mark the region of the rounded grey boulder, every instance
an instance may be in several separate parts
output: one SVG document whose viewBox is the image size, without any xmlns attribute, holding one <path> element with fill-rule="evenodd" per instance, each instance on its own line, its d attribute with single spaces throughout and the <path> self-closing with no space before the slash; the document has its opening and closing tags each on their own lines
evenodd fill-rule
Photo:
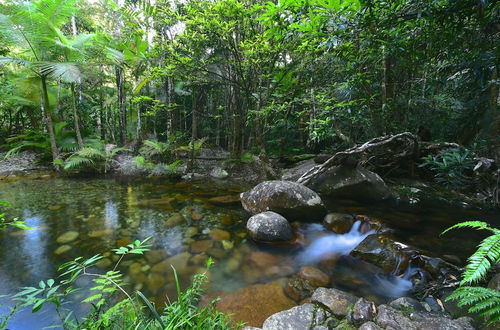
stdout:
<svg viewBox="0 0 500 330">
<path fill-rule="evenodd" d="M 251 237 L 256 241 L 273 242 L 288 241 L 292 240 L 294 236 L 289 222 L 281 215 L 271 211 L 267 211 L 253 216 L 247 221 L 247 229 Z"/>
<path fill-rule="evenodd" d="M 240 195 L 242 204 L 245 210 L 253 214 L 255 214 L 267 211 L 272 211 L 280 214 L 290 221 L 320 221 L 327 212 L 320 197 L 317 193 L 303 185 L 295 182 L 274 180 L 276 181 L 265 181 L 259 184 L 249 191 L 245 192 Z"/>
</svg>

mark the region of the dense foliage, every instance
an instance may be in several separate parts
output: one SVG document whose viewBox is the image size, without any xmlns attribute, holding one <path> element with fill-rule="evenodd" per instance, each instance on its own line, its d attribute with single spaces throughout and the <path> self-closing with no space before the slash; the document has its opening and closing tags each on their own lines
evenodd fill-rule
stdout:
<svg viewBox="0 0 500 330">
<path fill-rule="evenodd" d="M 41 147 L 50 152 L 54 160 L 67 158 L 63 146 L 72 145 L 72 151 L 83 148 L 89 139 L 139 148 L 146 139 L 164 143 L 174 138 L 183 140 L 183 145 L 206 136 L 208 145 L 230 149 L 235 159 L 245 151 L 279 154 L 338 149 L 382 134 L 425 129 L 433 139 L 459 142 L 494 157 L 499 149 L 500 116 L 498 110 L 498 5 L 489 0 L 397 1 L 373 0 L 289 0 L 275 1 L 249 0 L 184 1 L 162 0 L 45 0 L 27 1 L 0 1 L 0 137 L 4 140 L 20 135 L 25 137 L 7 141 L 17 148 L 27 139 L 26 147 Z M 72 167 L 77 159 L 74 155 L 70 166 L 56 160 L 55 165 Z M 58 124 L 68 123 L 61 131 Z"/>
</svg>

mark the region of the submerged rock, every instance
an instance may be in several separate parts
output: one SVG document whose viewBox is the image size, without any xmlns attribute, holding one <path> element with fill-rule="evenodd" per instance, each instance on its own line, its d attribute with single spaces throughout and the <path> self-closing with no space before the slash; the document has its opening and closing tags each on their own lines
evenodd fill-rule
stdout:
<svg viewBox="0 0 500 330">
<path fill-rule="evenodd" d="M 247 229 L 251 238 L 257 241 L 270 242 L 291 241 L 294 237 L 290 223 L 284 217 L 277 213 L 269 211 L 252 216 L 247 223 Z"/>
<path fill-rule="evenodd" d="M 317 287 L 324 286 L 328 285 L 330 283 L 330 279 L 329 276 L 319 269 L 314 267 L 306 266 L 300 269 L 297 275 L 298 277 L 303 279 L 307 281 L 313 285 Z"/>
<path fill-rule="evenodd" d="M 180 214 L 178 213 L 174 213 L 165 221 L 164 226 L 166 228 L 168 228 L 175 227 L 175 226 L 183 224 L 185 221 L 184 217 Z"/>
<path fill-rule="evenodd" d="M 214 228 L 209 232 L 209 236 L 214 240 L 217 241 L 221 241 L 228 240 L 231 238 L 231 234 L 228 232 L 224 230 L 218 228 Z"/>
<path fill-rule="evenodd" d="M 220 205 L 235 204 L 240 202 L 240 196 L 238 195 L 226 195 L 222 196 L 214 197 L 208 199 L 208 202 L 213 204 Z"/>
<path fill-rule="evenodd" d="M 310 297 L 318 287 L 325 286 L 329 284 L 330 280 L 329 276 L 320 270 L 320 269 L 308 266 L 306 266 L 301 268 L 297 274 L 289 279 L 285 287 L 285 293 L 292 299 L 298 302 Z"/>
<path fill-rule="evenodd" d="M 286 310 L 296 305 L 293 301 L 284 295 L 281 285 L 279 281 L 274 281 L 269 283 L 252 285 L 229 293 L 224 293 L 220 294 L 220 298 L 216 306 L 219 311 L 231 314 L 230 317 L 233 321 L 241 321 L 246 322 L 246 325 L 260 327 L 266 319 L 272 314 Z"/>
<path fill-rule="evenodd" d="M 178 274 L 185 274 L 186 272 L 188 262 L 191 254 L 187 252 L 183 252 L 167 259 L 153 266 L 151 269 L 152 272 L 164 274 L 173 273 L 172 266 Z"/>
<path fill-rule="evenodd" d="M 259 184 L 249 191 L 245 192 L 240 195 L 242 204 L 246 211 L 255 214 L 267 211 L 272 211 L 280 214 L 289 220 L 293 220 L 312 221 L 321 219 L 326 212 L 326 210 L 321 199 L 317 193 L 303 185 L 295 182 L 287 181 L 266 181 Z"/>
<path fill-rule="evenodd" d="M 92 238 L 96 238 L 104 236 L 111 235 L 114 233 L 113 229 L 105 229 L 101 230 L 97 230 L 89 232 L 88 236 Z"/>
<path fill-rule="evenodd" d="M 341 166 L 334 166 L 322 173 L 312 178 L 306 185 L 306 186 L 320 194 L 325 196 L 356 200 L 371 200 L 378 201 L 387 199 L 393 197 L 392 193 L 380 176 L 362 167 L 356 167 L 340 165 Z"/>
<path fill-rule="evenodd" d="M 209 249 L 213 247 L 213 243 L 215 243 L 211 240 L 203 240 L 199 241 L 196 241 L 191 244 L 190 251 L 193 253 L 201 253 L 205 252 Z"/>
<path fill-rule="evenodd" d="M 64 244 L 71 242 L 78 238 L 79 234 L 78 232 L 74 231 L 69 231 L 59 236 L 56 241 L 57 243 Z"/>
<path fill-rule="evenodd" d="M 63 246 L 59 246 L 54 252 L 54 254 L 59 255 L 64 253 L 72 249 L 73 248 L 69 245 L 61 245 Z"/>
<path fill-rule="evenodd" d="M 163 260 L 167 257 L 167 252 L 164 250 L 148 250 L 144 255 L 147 261 L 152 265 L 153 265 Z"/>
</svg>

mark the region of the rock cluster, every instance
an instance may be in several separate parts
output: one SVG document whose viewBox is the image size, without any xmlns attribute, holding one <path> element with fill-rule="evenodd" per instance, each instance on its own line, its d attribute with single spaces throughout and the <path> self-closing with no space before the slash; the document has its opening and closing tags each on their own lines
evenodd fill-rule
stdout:
<svg viewBox="0 0 500 330">
<path fill-rule="evenodd" d="M 468 317 L 461 317 L 453 320 L 450 315 L 443 311 L 436 311 L 412 298 L 400 298 L 388 304 L 377 305 L 363 298 L 359 298 L 345 292 L 336 289 L 318 288 L 314 293 L 310 302 L 272 315 L 264 321 L 261 329 L 268 330 L 286 329 L 291 330 L 314 329 L 318 330 L 329 329 L 352 329 L 375 330 L 381 329 L 402 330 L 429 330 L 433 329 L 456 330 L 473 330 L 472 319 Z M 245 330 L 255 330 L 260 328 L 248 327 Z"/>
</svg>

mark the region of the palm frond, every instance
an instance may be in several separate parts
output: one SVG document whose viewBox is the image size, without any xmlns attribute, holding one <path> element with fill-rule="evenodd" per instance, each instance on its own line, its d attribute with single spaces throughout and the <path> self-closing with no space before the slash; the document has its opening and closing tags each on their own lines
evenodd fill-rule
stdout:
<svg viewBox="0 0 500 330">
<path fill-rule="evenodd" d="M 26 41 L 24 37 L 19 29 L 9 16 L 0 13 L 0 34 L 8 44 L 9 43 L 16 45 L 20 45 L 21 44 L 27 46 Z"/>
<path fill-rule="evenodd" d="M 40 70 L 41 74 L 56 79 L 60 79 L 66 82 L 72 83 L 73 82 L 80 82 L 83 76 L 77 64 L 73 62 L 40 62 L 35 64 Z"/>
<path fill-rule="evenodd" d="M 41 1 L 34 2 L 34 7 L 37 12 L 43 16 L 43 18 L 55 26 L 65 23 L 71 16 L 75 14 L 77 7 L 75 6 L 76 0 L 45 0 Z"/>
<path fill-rule="evenodd" d="M 20 58 L 19 58 L 0 56 L 0 65 L 5 64 L 10 64 L 15 65 L 22 66 L 26 67 L 31 65 L 32 63 L 31 61 Z"/>
</svg>

